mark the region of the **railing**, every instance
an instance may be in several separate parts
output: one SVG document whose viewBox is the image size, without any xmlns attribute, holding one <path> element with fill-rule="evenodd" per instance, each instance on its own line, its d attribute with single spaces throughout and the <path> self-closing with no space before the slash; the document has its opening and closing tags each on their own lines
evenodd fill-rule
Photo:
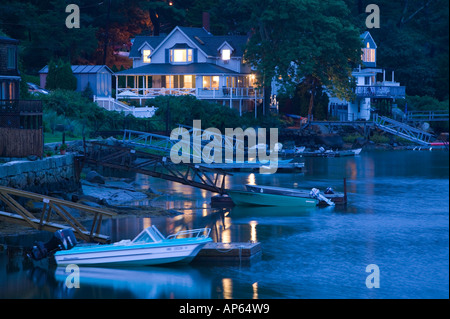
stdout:
<svg viewBox="0 0 450 319">
<path fill-rule="evenodd" d="M 449 111 L 447 110 L 435 110 L 433 111 L 410 111 L 406 113 L 406 119 L 410 121 L 448 121 L 449 119 Z"/>
<path fill-rule="evenodd" d="M 380 86 L 374 85 L 372 86 L 357 86 L 355 89 L 355 93 L 358 97 L 391 98 L 405 98 L 405 86 Z"/>
<path fill-rule="evenodd" d="M 94 96 L 94 101 L 100 106 L 104 108 L 109 111 L 114 111 L 123 112 L 127 115 L 130 114 L 136 117 L 141 118 L 148 118 L 153 117 L 157 109 L 157 108 L 153 106 L 149 107 L 147 106 L 143 107 L 139 107 L 131 106 L 116 100 L 113 98 L 99 98 Z"/>
<path fill-rule="evenodd" d="M 378 116 L 378 114 L 373 114 L 373 120 L 374 124 L 379 128 L 387 132 L 401 137 L 409 140 L 418 144 L 428 146 L 434 137 L 433 135 L 429 133 L 410 126 L 404 123 L 396 121 L 392 119 L 382 116 Z"/>
<path fill-rule="evenodd" d="M 111 212 L 102 209 L 38 194 L 7 187 L 0 186 L 0 202 L 12 212 L 0 211 L 0 220 L 27 225 L 38 230 L 54 231 L 69 227 L 73 229 L 77 238 L 87 241 L 108 242 L 110 238 L 99 233 L 103 217 L 112 217 L 118 214 Z M 93 214 L 93 219 L 90 231 L 76 218 L 71 213 L 73 209 L 85 213 Z M 24 199 L 31 202 L 44 203 L 41 212 L 31 212 L 24 206 L 21 203 Z M 17 196 L 22 200 L 16 199 Z"/>
<path fill-rule="evenodd" d="M 200 99 L 222 99 L 245 98 L 257 98 L 261 97 L 261 93 L 256 89 L 252 87 L 232 88 L 225 87 L 221 88 L 117 88 L 117 98 L 120 99 L 153 98 L 158 96 L 171 95 L 179 96 L 186 95 L 193 95 Z"/>
<path fill-rule="evenodd" d="M 43 110 L 42 105 L 42 101 L 40 100 L 0 100 L 0 113 L 42 113 Z"/>
</svg>

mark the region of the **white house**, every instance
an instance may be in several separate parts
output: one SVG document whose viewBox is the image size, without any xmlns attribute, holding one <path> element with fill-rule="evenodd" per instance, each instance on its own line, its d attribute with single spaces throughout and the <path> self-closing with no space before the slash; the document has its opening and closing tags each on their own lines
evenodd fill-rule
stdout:
<svg viewBox="0 0 450 319">
<path fill-rule="evenodd" d="M 363 42 L 363 46 L 361 58 L 362 64 L 358 68 L 353 70 L 352 75 L 355 79 L 356 85 L 355 91 L 356 99 L 353 101 L 340 100 L 339 98 L 330 96 L 329 103 L 329 114 L 337 118 L 342 121 L 365 120 L 369 120 L 372 110 L 383 101 L 391 105 L 396 99 L 405 98 L 405 87 L 394 81 L 394 71 L 391 71 L 391 74 L 386 74 L 386 70 L 378 68 L 376 64 L 377 52 L 377 46 L 369 32 L 367 31 L 360 36 Z M 390 82 L 385 78 L 390 76 Z"/>
<path fill-rule="evenodd" d="M 139 100 L 141 105 L 147 100 L 162 95 L 192 95 L 200 99 L 215 101 L 228 107 L 237 109 L 241 113 L 254 111 L 257 105 L 262 99 L 262 94 L 255 88 L 255 76 L 249 66 L 244 63 L 243 58 L 244 50 L 248 37 L 232 35 L 224 36 L 214 36 L 204 28 L 194 28 L 177 26 L 167 36 L 138 36 L 134 39 L 129 56 L 133 61 L 133 68 L 115 73 L 116 77 L 116 99 L 120 100 L 129 99 Z"/>
</svg>

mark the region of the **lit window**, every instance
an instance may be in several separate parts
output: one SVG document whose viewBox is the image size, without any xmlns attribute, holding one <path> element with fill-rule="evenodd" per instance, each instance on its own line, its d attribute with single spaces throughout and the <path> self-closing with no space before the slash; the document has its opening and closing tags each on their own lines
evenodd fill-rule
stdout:
<svg viewBox="0 0 450 319">
<path fill-rule="evenodd" d="M 219 86 L 219 76 L 213 76 L 212 79 L 212 83 L 211 87 L 214 88 L 218 88 Z"/>
<path fill-rule="evenodd" d="M 192 49 L 174 49 L 172 50 L 171 51 L 171 62 L 192 62 Z"/>
<path fill-rule="evenodd" d="M 184 75 L 184 88 L 194 88 L 195 82 L 193 82 L 193 76 L 191 75 Z"/>
<path fill-rule="evenodd" d="M 363 62 L 375 62 L 375 49 L 366 49 L 366 48 L 362 50 L 363 52 L 362 56 L 361 58 Z"/>
<path fill-rule="evenodd" d="M 143 62 L 146 63 L 150 63 L 151 61 L 150 57 L 149 57 L 151 53 L 151 50 L 143 50 Z"/>
<path fill-rule="evenodd" d="M 225 60 L 230 60 L 231 52 L 232 51 L 228 49 L 224 49 L 223 51 L 222 49 L 222 60 L 227 61 Z"/>
<path fill-rule="evenodd" d="M 203 76 L 203 88 L 212 89 L 216 88 L 215 89 L 219 88 L 219 76 Z"/>
</svg>

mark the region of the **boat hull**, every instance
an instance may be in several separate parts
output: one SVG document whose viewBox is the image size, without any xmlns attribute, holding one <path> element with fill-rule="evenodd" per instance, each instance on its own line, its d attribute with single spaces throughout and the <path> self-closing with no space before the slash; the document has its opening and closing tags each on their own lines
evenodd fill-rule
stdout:
<svg viewBox="0 0 450 319">
<path fill-rule="evenodd" d="M 106 245 L 85 247 L 81 246 L 67 251 L 60 251 L 55 254 L 55 260 L 58 266 L 73 264 L 80 266 L 103 266 L 108 267 L 147 266 L 171 263 L 189 263 L 197 254 L 206 243 L 212 241 L 209 237 L 208 239 L 196 239 L 188 242 L 176 244 L 170 243 L 160 243 L 125 245 Z"/>
<path fill-rule="evenodd" d="M 318 200 L 312 198 L 306 197 L 299 197 L 289 196 L 274 194 L 265 194 L 251 192 L 241 191 L 234 191 L 228 190 L 227 192 L 232 199 L 235 205 L 250 206 L 294 206 L 309 207 L 318 205 Z"/>
</svg>

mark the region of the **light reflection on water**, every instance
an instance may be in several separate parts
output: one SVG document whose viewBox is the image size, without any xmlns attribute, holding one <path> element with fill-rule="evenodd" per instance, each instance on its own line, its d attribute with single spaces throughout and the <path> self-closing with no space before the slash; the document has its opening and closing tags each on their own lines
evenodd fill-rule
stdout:
<svg viewBox="0 0 450 319">
<path fill-rule="evenodd" d="M 132 238 L 144 228 L 154 224 L 164 234 L 200 227 L 210 227 L 212 240 L 222 242 L 237 242 L 258 241 L 262 243 L 263 255 L 258 261 L 250 264 L 192 264 L 186 267 L 150 267 L 142 269 L 91 269 L 81 274 L 81 288 L 76 290 L 64 288 L 64 269 L 34 268 L 24 264 L 20 257 L 8 259 L 0 252 L 0 298 L 250 298 L 448 298 L 448 212 L 449 206 L 448 153 L 400 152 L 376 152 L 352 158 L 305 158 L 306 174 L 285 174 L 265 175 L 246 173 L 236 173 L 227 179 L 227 188 L 242 188 L 246 183 L 310 189 L 315 186 L 322 190 L 329 186 L 339 191 L 343 191 L 342 178 L 347 177 L 349 203 L 346 207 L 306 208 L 239 207 L 219 209 L 211 209 L 209 192 L 174 183 L 138 175 L 136 182 L 144 188 L 150 188 L 165 194 L 153 200 L 135 203 L 142 206 L 151 205 L 179 211 L 177 216 L 145 218 L 128 217 L 104 221 L 101 231 L 112 236 L 113 241 Z M 365 267 L 372 263 L 379 265 L 381 276 L 381 289 L 367 289 Z"/>
</svg>

